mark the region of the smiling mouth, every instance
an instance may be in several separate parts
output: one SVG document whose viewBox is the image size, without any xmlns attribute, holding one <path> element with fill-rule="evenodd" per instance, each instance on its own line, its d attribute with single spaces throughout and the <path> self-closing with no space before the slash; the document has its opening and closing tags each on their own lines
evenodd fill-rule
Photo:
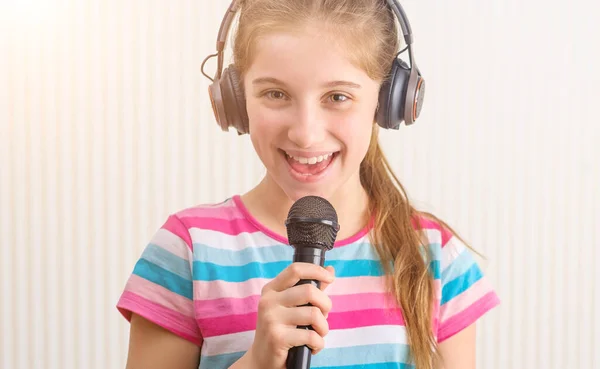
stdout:
<svg viewBox="0 0 600 369">
<path fill-rule="evenodd" d="M 327 169 L 339 154 L 339 152 L 333 152 L 323 155 L 309 157 L 293 156 L 282 150 L 281 151 L 291 168 L 296 174 L 307 177 L 318 175 Z"/>
</svg>

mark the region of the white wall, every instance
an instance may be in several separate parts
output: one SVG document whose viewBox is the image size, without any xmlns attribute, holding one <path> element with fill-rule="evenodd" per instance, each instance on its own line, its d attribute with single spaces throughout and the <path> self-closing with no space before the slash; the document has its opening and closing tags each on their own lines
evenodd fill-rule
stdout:
<svg viewBox="0 0 600 369">
<path fill-rule="evenodd" d="M 124 368 L 129 327 L 113 306 L 146 241 L 170 212 L 201 202 L 215 201 L 252 187 L 263 172 L 246 137 L 221 133 L 213 119 L 206 93 L 207 81 L 199 71 L 203 58 L 214 50 L 214 40 L 227 0 L 191 1 L 64 1 L 25 0 L 0 3 L 0 367 L 24 369 Z M 592 1 L 487 1 L 467 0 L 447 2 L 405 0 L 405 6 L 414 27 L 417 61 L 428 82 L 427 96 L 420 124 L 384 135 L 385 150 L 416 204 L 437 213 L 458 229 L 488 260 L 482 263 L 504 303 L 483 319 L 479 333 L 479 368 L 498 369 L 516 368 L 573 369 L 600 368 L 600 289 L 600 273 L 595 261 L 600 258 L 599 131 L 596 125 L 599 99 L 598 6 Z"/>
</svg>

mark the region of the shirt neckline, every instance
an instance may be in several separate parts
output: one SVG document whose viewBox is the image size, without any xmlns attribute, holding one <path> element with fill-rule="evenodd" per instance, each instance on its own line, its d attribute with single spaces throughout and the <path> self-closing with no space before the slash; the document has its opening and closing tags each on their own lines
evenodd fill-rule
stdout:
<svg viewBox="0 0 600 369">
<path fill-rule="evenodd" d="M 232 199 L 236 207 L 241 211 L 245 218 L 255 226 L 259 230 L 270 237 L 284 244 L 289 244 L 287 238 L 273 231 L 264 225 L 253 216 L 243 202 L 240 195 L 233 195 Z M 336 240 L 334 243 L 334 248 L 341 247 L 353 243 L 366 236 L 370 231 L 373 225 L 372 220 L 368 224 L 355 234 L 342 240 Z"/>
</svg>

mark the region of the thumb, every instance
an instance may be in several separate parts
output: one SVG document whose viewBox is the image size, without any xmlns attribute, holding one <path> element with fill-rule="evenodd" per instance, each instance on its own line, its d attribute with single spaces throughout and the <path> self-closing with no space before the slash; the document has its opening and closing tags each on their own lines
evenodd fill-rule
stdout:
<svg viewBox="0 0 600 369">
<path fill-rule="evenodd" d="M 325 269 L 329 272 L 335 277 L 335 270 L 333 266 L 327 266 Z M 320 288 L 323 292 L 332 282 L 330 283 L 324 282 L 322 282 Z"/>
</svg>

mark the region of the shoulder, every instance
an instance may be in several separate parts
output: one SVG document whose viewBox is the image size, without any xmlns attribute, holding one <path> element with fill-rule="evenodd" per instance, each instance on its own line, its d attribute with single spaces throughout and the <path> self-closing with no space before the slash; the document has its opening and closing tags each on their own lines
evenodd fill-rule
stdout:
<svg viewBox="0 0 600 369">
<path fill-rule="evenodd" d="M 264 243 L 268 236 L 263 234 L 262 229 L 250 215 L 242 203 L 239 195 L 234 195 L 220 202 L 200 204 L 185 208 L 171 214 L 163 227 L 175 234 L 186 242 L 192 251 L 198 246 L 203 245 L 219 248 L 238 249 L 254 243 Z"/>
<path fill-rule="evenodd" d="M 230 197 L 222 201 L 210 203 L 202 203 L 180 209 L 169 214 L 166 219 L 160 227 L 157 233 L 168 233 L 184 241 L 191 250 L 193 243 L 193 234 L 205 230 L 221 230 L 231 228 L 231 223 L 238 221 L 244 217 L 235 204 L 234 197 Z"/>
<path fill-rule="evenodd" d="M 424 237 L 424 240 L 429 244 L 435 244 L 442 248 L 446 246 L 453 237 L 455 237 L 455 233 L 444 221 L 433 214 L 424 212 L 418 212 L 413 218 L 413 225 L 416 229 L 421 231 Z"/>
<path fill-rule="evenodd" d="M 444 281 L 447 277 L 452 276 L 451 270 L 464 271 L 472 267 L 478 267 L 474 255 L 476 253 L 464 240 L 457 231 L 440 218 L 430 213 L 420 213 L 413 219 L 413 223 L 416 229 L 420 230 L 422 237 L 422 242 L 430 262 L 431 262 L 430 269 L 436 279 Z"/>
<path fill-rule="evenodd" d="M 170 216 L 175 219 L 189 230 L 194 229 L 200 229 L 217 230 L 221 227 L 228 224 L 237 223 L 245 219 L 245 215 L 238 205 L 239 203 L 238 196 L 236 195 L 219 202 L 198 204 L 175 212 Z"/>
<path fill-rule="evenodd" d="M 188 228 L 199 227 L 199 228 L 210 227 L 212 221 L 234 221 L 244 217 L 240 210 L 236 205 L 236 195 L 225 199 L 219 202 L 207 203 L 199 204 L 182 209 L 171 214 L 170 216 Z"/>
</svg>

